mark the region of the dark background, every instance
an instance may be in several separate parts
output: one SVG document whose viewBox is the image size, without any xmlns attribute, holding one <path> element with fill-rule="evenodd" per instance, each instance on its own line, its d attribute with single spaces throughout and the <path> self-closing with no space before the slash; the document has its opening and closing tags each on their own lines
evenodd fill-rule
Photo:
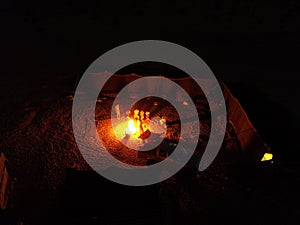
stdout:
<svg viewBox="0 0 300 225">
<path fill-rule="evenodd" d="M 300 109 L 298 100 L 300 79 L 298 75 L 299 45 L 299 14 L 300 5 L 298 0 L 274 1 L 244 0 L 214 1 L 99 1 L 61 1 L 57 2 L 9 0 L 3 0 L 0 5 L 1 47 L 1 99 L 7 103 L 12 96 L 26 94 L 28 88 L 51 83 L 52 91 L 56 91 L 56 83 L 67 77 L 69 87 L 74 87 L 85 70 L 100 55 L 114 47 L 132 41 L 148 39 L 156 39 L 174 42 L 184 46 L 195 52 L 205 61 L 220 80 L 226 82 L 245 108 L 258 131 L 274 151 L 293 161 L 298 158 L 287 153 L 299 154 L 298 131 Z"/>
<path fill-rule="evenodd" d="M 224 81 L 239 100 L 262 137 L 282 163 L 289 166 L 283 168 L 292 168 L 290 175 L 287 179 L 294 180 L 294 170 L 299 170 L 300 145 L 298 139 L 300 121 L 299 93 L 299 81 L 300 19 L 300 2 L 296 0 L 267 1 L 255 0 L 228 0 L 223 2 L 214 0 L 195 1 L 113 1 L 74 1 L 2 0 L 0 4 L 0 47 L 1 57 L 0 80 L 0 134 L 18 127 L 18 115 L 23 115 L 25 101 L 40 105 L 57 95 L 64 98 L 75 90 L 77 82 L 88 67 L 97 57 L 114 47 L 133 41 L 155 39 L 174 42 L 190 49 L 200 56 L 209 66 L 220 81 Z M 283 190 L 293 199 L 289 185 Z M 275 177 L 274 186 L 283 181 Z M 146 72 L 153 71 L 153 68 L 144 68 Z M 132 73 L 143 71 L 133 69 Z M 164 68 L 154 68 L 158 71 Z M 11 131 L 8 135 L 15 135 Z M 0 139 L 0 152 L 2 147 Z M 283 195 L 278 192 L 276 196 Z"/>
</svg>

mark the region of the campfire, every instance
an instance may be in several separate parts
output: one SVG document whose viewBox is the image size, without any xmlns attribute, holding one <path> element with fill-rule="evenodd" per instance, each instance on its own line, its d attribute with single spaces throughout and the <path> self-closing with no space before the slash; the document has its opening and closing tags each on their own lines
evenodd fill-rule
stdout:
<svg viewBox="0 0 300 225">
<path fill-rule="evenodd" d="M 151 133 L 149 129 L 150 129 L 150 112 L 147 111 L 145 112 L 142 110 L 135 109 L 133 115 L 131 115 L 131 111 L 127 117 L 128 119 L 128 125 L 125 131 L 127 135 L 132 135 L 138 138 L 145 139 L 150 136 Z"/>
<path fill-rule="evenodd" d="M 121 114 L 119 104 L 115 108 L 115 113 L 116 117 L 112 118 L 113 124 L 113 128 L 112 130 L 116 137 L 124 144 L 131 148 L 136 150 L 142 148 L 146 143 L 149 147 L 152 144 L 158 143 L 165 137 L 167 128 L 166 123 L 166 117 L 162 115 L 162 118 L 156 116 L 152 117 L 150 111 L 142 109 L 136 108 L 130 110 Z"/>
</svg>

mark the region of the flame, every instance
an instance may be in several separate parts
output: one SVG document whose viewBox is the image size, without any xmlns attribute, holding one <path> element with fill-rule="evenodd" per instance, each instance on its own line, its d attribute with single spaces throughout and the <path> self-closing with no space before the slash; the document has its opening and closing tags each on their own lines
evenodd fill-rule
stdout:
<svg viewBox="0 0 300 225">
<path fill-rule="evenodd" d="M 139 121 L 136 122 L 132 119 L 131 118 L 128 122 L 128 125 L 126 129 L 126 133 L 135 135 L 139 136 L 140 134 L 140 125 Z"/>
<path fill-rule="evenodd" d="M 134 122 L 131 118 L 128 122 L 128 125 L 127 129 L 128 133 L 135 134 L 137 132 L 137 128 L 134 126 Z"/>
</svg>

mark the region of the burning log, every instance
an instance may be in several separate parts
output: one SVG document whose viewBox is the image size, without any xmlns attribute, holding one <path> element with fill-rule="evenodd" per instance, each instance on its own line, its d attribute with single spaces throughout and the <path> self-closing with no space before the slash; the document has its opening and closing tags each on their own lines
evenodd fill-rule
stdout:
<svg viewBox="0 0 300 225">
<path fill-rule="evenodd" d="M 143 139 L 147 139 L 149 136 L 150 138 L 151 132 L 150 130 L 147 130 L 141 134 L 138 138 Z"/>
</svg>

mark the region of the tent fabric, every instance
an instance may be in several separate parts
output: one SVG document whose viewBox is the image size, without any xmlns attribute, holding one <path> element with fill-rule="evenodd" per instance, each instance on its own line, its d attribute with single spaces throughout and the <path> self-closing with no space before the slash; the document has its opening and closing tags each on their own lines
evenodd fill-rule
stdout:
<svg viewBox="0 0 300 225">
<path fill-rule="evenodd" d="M 262 158 L 267 149 L 265 144 L 254 127 L 251 123 L 246 113 L 237 99 L 233 96 L 231 92 L 224 83 L 221 83 L 223 93 L 227 108 L 227 118 L 233 125 L 242 149 L 245 154 L 246 158 L 259 162 Z M 158 76 L 150 82 L 146 83 L 138 88 L 131 88 L 130 82 L 143 77 L 136 74 L 130 74 L 126 75 L 112 75 L 103 87 L 101 91 L 102 95 L 111 95 L 113 92 L 116 95 L 123 87 L 127 86 L 129 95 L 130 97 L 135 98 L 137 93 L 141 91 L 152 94 L 159 90 L 163 95 L 167 95 L 171 93 L 175 93 L 179 95 L 180 93 L 169 89 L 171 88 L 165 86 L 160 82 L 161 76 Z M 207 79 L 199 79 L 195 82 L 190 76 L 185 78 L 169 78 L 170 80 L 175 82 L 184 89 L 190 96 L 192 98 L 199 96 L 203 96 L 203 93 L 197 82 L 201 83 L 213 91 L 214 87 L 213 88 L 214 81 Z M 177 99 L 181 101 L 184 100 L 177 96 Z"/>
<path fill-rule="evenodd" d="M 2 153 L 0 153 L 0 210 L 4 210 L 8 208 L 9 201 L 11 200 L 12 194 L 13 189 L 15 180 L 10 176 L 7 166 L 7 160 L 4 154 Z"/>
<path fill-rule="evenodd" d="M 101 91 L 103 94 L 116 93 L 122 90 L 123 86 L 124 87 L 131 82 L 135 80 L 144 77 L 139 75 L 133 74 L 129 74 L 127 75 L 112 75 L 103 87 Z M 198 85 L 192 78 L 189 77 L 185 78 L 168 78 L 178 84 L 180 86 L 193 97 L 198 96 L 203 94 L 200 87 Z M 152 93 L 158 90 L 162 91 L 162 92 L 167 94 L 171 91 L 169 87 L 164 85 L 160 80 L 160 79 L 164 78 L 161 76 L 157 76 L 150 82 L 152 83 L 146 83 L 145 81 L 145 85 L 140 88 L 145 92 Z M 212 82 L 206 79 L 199 79 L 201 83 L 206 83 L 204 84 L 209 88 Z M 134 93 L 140 91 L 136 89 L 131 89 L 129 84 L 129 86 L 128 91 L 134 95 Z M 97 79 L 97 74 L 93 74 L 95 77 L 95 82 Z"/>
<path fill-rule="evenodd" d="M 264 142 L 258 134 L 258 133 L 250 121 L 246 113 L 239 102 L 232 94 L 225 84 L 223 86 L 223 93 L 225 101 L 227 108 L 227 112 L 228 118 L 232 123 L 234 127 L 242 149 L 246 155 L 256 161 L 260 161 L 267 150 L 266 144 Z"/>
</svg>

